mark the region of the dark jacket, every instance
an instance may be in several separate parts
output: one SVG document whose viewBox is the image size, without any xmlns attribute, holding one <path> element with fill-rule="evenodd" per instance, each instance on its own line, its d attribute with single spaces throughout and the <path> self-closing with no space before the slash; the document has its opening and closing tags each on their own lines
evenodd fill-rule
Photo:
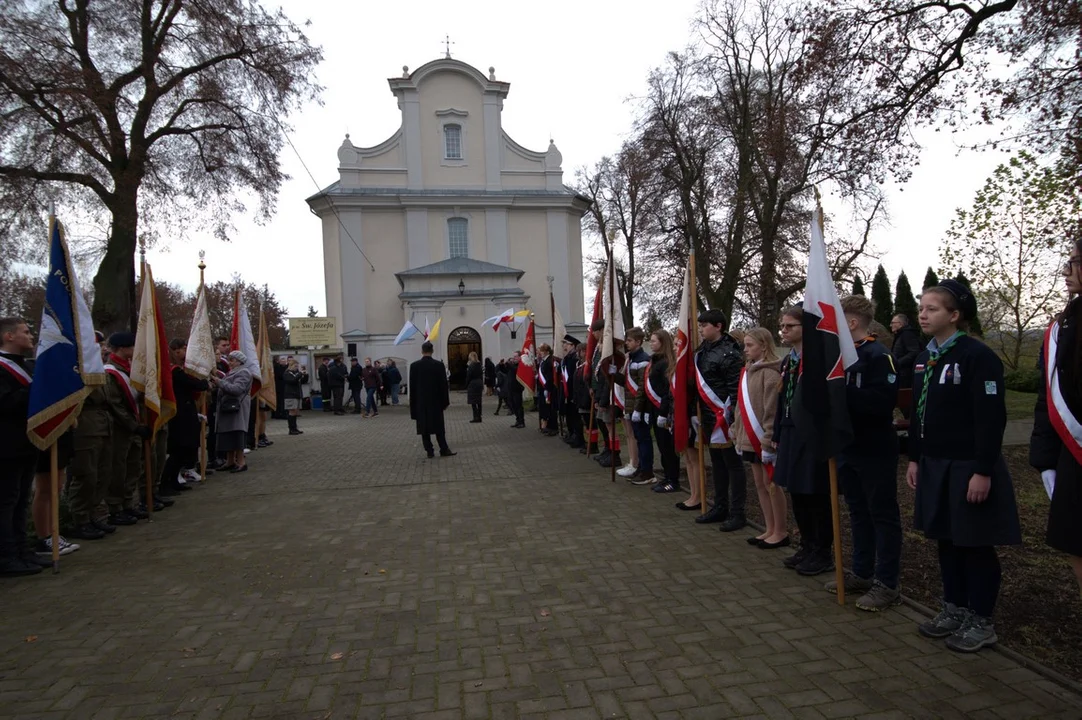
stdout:
<svg viewBox="0 0 1082 720">
<path fill-rule="evenodd" d="M 319 381 L 321 395 L 325 398 L 329 398 L 331 386 L 329 376 L 329 370 L 331 365 L 329 364 L 320 364 L 317 370 L 317 377 Z"/>
<path fill-rule="evenodd" d="M 907 388 L 911 386 L 913 377 L 913 370 L 916 359 L 923 349 L 918 330 L 911 326 L 905 326 L 895 333 L 891 353 L 898 378 L 898 386 Z"/>
<path fill-rule="evenodd" d="M 346 380 L 349 372 L 344 363 L 336 362 L 332 362 L 328 372 L 328 380 L 329 386 L 333 389 L 340 388 L 344 388 L 346 384 Z"/>
<path fill-rule="evenodd" d="M 525 388 L 518 380 L 517 374 L 520 363 L 509 363 L 506 365 L 505 388 L 509 398 L 515 399 L 518 403 L 522 403 Z"/>
<path fill-rule="evenodd" d="M 1065 445 L 1052 424 L 1048 413 L 1047 378 L 1044 350 L 1043 346 L 1040 353 L 1041 381 L 1036 402 L 1030 448 L 1030 464 L 1039 471 L 1055 469 L 1057 473 L 1057 482 L 1082 482 L 1082 468 Z M 1055 363 L 1058 369 L 1058 387 L 1068 409 L 1075 418 L 1082 419 L 1082 398 L 1077 377 L 1067 374 L 1082 372 L 1078 367 L 1079 360 L 1076 355 L 1079 329 L 1076 319 L 1082 316 L 1082 298 L 1077 298 L 1072 301 L 1064 315 L 1058 336 L 1058 349 Z"/>
<path fill-rule="evenodd" d="M 483 390 L 483 365 L 479 362 L 470 362 L 467 366 L 466 374 L 467 388 L 467 400 L 469 404 L 480 403 Z"/>
<path fill-rule="evenodd" d="M 302 385 L 309 381 L 308 375 L 298 370 L 286 370 L 283 376 L 283 395 L 284 399 L 290 399 L 301 400 L 303 397 Z"/>
<path fill-rule="evenodd" d="M 378 388 L 381 380 L 379 370 L 374 366 L 369 366 L 367 365 L 363 367 L 361 372 L 365 389 Z"/>
<path fill-rule="evenodd" d="M 496 368 L 490 358 L 486 358 L 484 362 L 484 373 L 483 377 L 484 381 L 484 385 L 491 388 L 495 386 L 496 372 Z"/>
<path fill-rule="evenodd" d="M 729 333 L 723 333 L 719 339 L 712 342 L 704 340 L 695 355 L 695 364 L 707 385 L 722 403 L 729 403 L 726 422 L 731 426 L 735 418 L 736 405 L 740 374 L 744 364 L 743 348 Z M 698 390 L 696 376 L 688 377 L 688 392 L 698 399 L 702 410 L 703 433 L 707 438 L 715 425 L 715 409 L 703 400 Z"/>
<path fill-rule="evenodd" d="M 628 354 L 627 375 L 625 382 L 626 386 L 626 402 L 629 413 L 635 411 L 645 414 L 652 408 L 645 394 L 645 381 L 647 369 L 651 362 L 651 355 L 640 347 L 633 352 Z M 633 390 L 632 385 L 637 386 L 639 390 Z"/>
<path fill-rule="evenodd" d="M 348 386 L 351 391 L 358 391 L 363 388 L 363 367 L 359 363 L 351 366 L 348 377 Z"/>
<path fill-rule="evenodd" d="M 445 365 L 429 356 L 423 356 L 421 359 L 412 363 L 409 370 L 409 394 L 410 416 L 416 423 L 416 432 L 420 435 L 444 432 L 444 421 L 443 412 L 449 405 L 449 391 Z"/>
<path fill-rule="evenodd" d="M 672 412 L 672 401 L 671 388 L 668 376 L 668 362 L 664 354 L 655 354 L 651 358 L 643 384 L 641 394 L 645 401 L 645 410 L 639 411 L 654 417 L 668 417 Z M 660 397 L 660 404 L 655 406 L 655 401 Z M 657 396 L 653 397 L 650 392 Z"/>
<path fill-rule="evenodd" d="M 853 441 L 842 452 L 848 455 L 878 455 L 897 452 L 897 434 L 893 426 L 893 412 L 897 402 L 898 378 L 891 356 L 881 344 L 869 338 L 857 346 L 857 361 L 846 370 L 846 386 L 847 404 L 853 431 Z"/>
<path fill-rule="evenodd" d="M 182 367 L 174 366 L 172 370 L 172 378 L 176 404 L 176 415 L 170 420 L 167 444 L 170 451 L 195 448 L 200 446 L 200 434 L 199 407 L 196 400 L 202 392 L 209 390 L 208 380 L 195 378 L 186 372 Z"/>
<path fill-rule="evenodd" d="M 386 369 L 386 382 L 390 385 L 394 385 L 401 384 L 402 380 L 402 376 L 397 366 L 391 366 Z"/>
<path fill-rule="evenodd" d="M 37 456 L 38 449 L 29 441 L 27 434 L 27 425 L 30 389 L 30 383 L 21 378 L 17 378 L 7 367 L 0 368 L 0 446 L 0 458 L 23 458 Z M 32 367 L 30 362 L 18 355 L 6 353 L 0 353 L 5 358 L 32 375 Z"/>
<path fill-rule="evenodd" d="M 277 409 L 278 412 L 284 412 L 284 402 L 285 397 L 284 390 L 284 378 L 287 366 L 276 360 L 273 364 L 273 370 L 275 382 Z"/>
</svg>

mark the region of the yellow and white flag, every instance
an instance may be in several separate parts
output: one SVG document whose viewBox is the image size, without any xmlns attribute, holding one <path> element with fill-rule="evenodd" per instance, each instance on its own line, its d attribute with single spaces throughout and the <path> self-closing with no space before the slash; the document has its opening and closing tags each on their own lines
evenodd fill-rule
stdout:
<svg viewBox="0 0 1082 720">
<path fill-rule="evenodd" d="M 272 409 L 276 409 L 276 389 L 274 371 L 266 320 L 265 311 L 260 307 L 259 337 L 256 345 L 260 375 L 262 382 L 257 395 L 263 403 Z"/>
<path fill-rule="evenodd" d="M 144 400 L 148 413 L 147 423 L 155 433 L 175 415 L 176 407 L 172 379 L 170 358 L 162 320 L 156 299 L 155 285 L 149 264 L 143 264 L 143 286 L 130 377 L 132 385 L 144 395 Z"/>
<path fill-rule="evenodd" d="M 442 317 L 439 317 L 435 323 L 432 327 L 428 334 L 427 340 L 430 342 L 434 342 L 437 340 L 441 325 Z"/>
<path fill-rule="evenodd" d="M 216 368 L 216 356 L 205 293 L 205 288 L 201 285 L 198 292 L 196 306 L 188 339 L 185 363 L 185 371 L 196 377 L 204 379 L 210 376 Z"/>
</svg>

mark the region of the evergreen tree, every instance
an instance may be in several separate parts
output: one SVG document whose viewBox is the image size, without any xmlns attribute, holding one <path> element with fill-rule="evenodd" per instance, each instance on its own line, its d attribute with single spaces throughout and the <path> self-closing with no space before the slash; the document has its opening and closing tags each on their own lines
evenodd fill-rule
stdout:
<svg viewBox="0 0 1082 720">
<path fill-rule="evenodd" d="M 660 318 L 654 308 L 652 306 L 647 309 L 643 322 L 643 330 L 646 335 L 648 341 L 651 334 L 663 328 L 663 325 Z"/>
<path fill-rule="evenodd" d="M 854 280 L 852 286 L 852 295 L 865 296 L 865 292 L 863 283 L 860 277 L 858 275 Z"/>
<path fill-rule="evenodd" d="M 979 337 L 983 337 L 983 329 L 981 325 L 978 311 L 978 315 L 969 319 L 969 334 L 974 335 Z M 972 288 L 969 279 L 961 272 L 954 278 L 972 292 Z"/>
<path fill-rule="evenodd" d="M 884 326 L 889 328 L 894 312 L 889 279 L 882 265 L 879 265 L 873 279 L 871 299 L 875 305 L 875 320 Z"/>
<path fill-rule="evenodd" d="M 318 317 L 318 312 L 314 306 L 310 305 L 307 312 L 307 317 L 312 318 Z"/>
<path fill-rule="evenodd" d="M 906 274 L 903 270 L 897 280 L 893 311 L 895 315 L 900 314 L 906 315 L 911 324 L 915 324 L 917 318 L 918 308 L 916 300 Z"/>
<path fill-rule="evenodd" d="M 939 285 L 939 279 L 933 268 L 929 266 L 926 272 L 922 286 L 922 290 Z"/>
</svg>

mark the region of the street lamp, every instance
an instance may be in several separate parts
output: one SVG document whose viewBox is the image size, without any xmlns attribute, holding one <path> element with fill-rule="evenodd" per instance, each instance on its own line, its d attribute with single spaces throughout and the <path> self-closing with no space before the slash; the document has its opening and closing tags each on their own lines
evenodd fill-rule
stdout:
<svg viewBox="0 0 1082 720">
<path fill-rule="evenodd" d="M 465 286 L 464 282 L 460 277 L 460 281 L 458 285 L 458 288 L 460 296 L 464 294 L 465 290 Z"/>
</svg>

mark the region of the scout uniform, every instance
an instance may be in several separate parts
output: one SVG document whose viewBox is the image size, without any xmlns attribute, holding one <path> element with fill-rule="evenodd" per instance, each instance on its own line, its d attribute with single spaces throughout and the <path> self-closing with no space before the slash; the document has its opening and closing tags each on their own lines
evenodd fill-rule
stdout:
<svg viewBox="0 0 1082 720">
<path fill-rule="evenodd" d="M 142 440 L 138 433 L 140 427 L 136 391 L 129 380 L 130 366 L 128 361 L 112 353 L 104 366 L 109 379 L 105 386 L 112 418 L 112 470 L 107 495 L 107 502 L 112 520 L 130 525 L 130 518 L 139 519 L 142 513 L 136 509 L 136 492 L 143 469 Z M 114 347 L 133 339 L 130 333 L 117 333 L 109 338 L 109 344 Z"/>
<path fill-rule="evenodd" d="M 109 405 L 109 399 L 105 384 L 92 387 L 84 402 L 73 432 L 74 453 L 70 465 L 70 474 L 67 484 L 67 495 L 75 532 L 71 536 L 82 538 L 91 535 L 100 537 L 102 533 L 115 531 L 114 526 L 96 517 L 98 507 L 105 501 L 112 472 L 112 421 Z"/>
</svg>

